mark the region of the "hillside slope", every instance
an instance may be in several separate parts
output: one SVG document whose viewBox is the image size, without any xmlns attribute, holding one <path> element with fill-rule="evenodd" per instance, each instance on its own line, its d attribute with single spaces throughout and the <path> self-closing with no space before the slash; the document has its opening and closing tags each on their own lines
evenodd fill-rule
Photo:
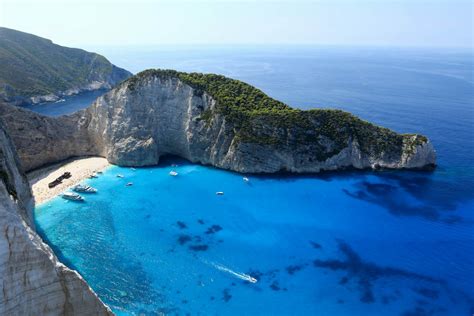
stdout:
<svg viewBox="0 0 474 316">
<path fill-rule="evenodd" d="M 113 65 L 104 57 L 95 53 L 87 52 L 81 49 L 70 48 L 57 45 L 50 40 L 26 33 L 6 28 L 0 27 L 0 100 L 15 105 L 59 100 L 62 96 L 75 94 L 85 91 L 101 89 L 110 89 L 118 83 L 131 76 L 129 72 Z"/>
</svg>

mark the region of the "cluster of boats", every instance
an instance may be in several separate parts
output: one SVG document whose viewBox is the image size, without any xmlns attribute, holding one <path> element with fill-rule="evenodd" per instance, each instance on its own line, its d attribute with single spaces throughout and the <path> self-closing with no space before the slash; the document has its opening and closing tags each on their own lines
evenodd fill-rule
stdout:
<svg viewBox="0 0 474 316">
<path fill-rule="evenodd" d="M 71 189 L 75 192 L 67 192 L 63 193 L 62 197 L 67 200 L 78 201 L 84 201 L 84 199 L 79 193 L 97 193 L 97 189 L 87 185 L 78 184 Z M 178 176 L 178 172 L 174 170 L 169 171 L 169 175 L 174 177 Z M 97 174 L 101 173 L 103 172 L 95 172 L 88 177 L 90 178 L 98 178 Z M 245 183 L 249 183 L 250 179 L 244 176 L 242 179 Z M 224 195 L 224 191 L 218 191 L 215 195 Z M 120 178 L 124 178 L 123 174 L 117 174 L 116 177 Z M 133 184 L 132 182 L 128 182 L 125 186 L 132 186 Z M 133 170 L 137 169 L 132 168 Z M 70 178 L 70 172 L 69 175 Z M 175 166 L 177 165 L 172 165 Z"/>
<path fill-rule="evenodd" d="M 85 194 L 94 193 L 98 193 L 97 189 L 87 185 L 77 184 L 79 185 L 75 185 L 72 189 L 74 192 L 69 191 L 62 194 L 62 198 L 67 199 L 65 200 L 77 201 L 81 202 L 85 200 L 79 193 L 87 193 Z"/>
</svg>

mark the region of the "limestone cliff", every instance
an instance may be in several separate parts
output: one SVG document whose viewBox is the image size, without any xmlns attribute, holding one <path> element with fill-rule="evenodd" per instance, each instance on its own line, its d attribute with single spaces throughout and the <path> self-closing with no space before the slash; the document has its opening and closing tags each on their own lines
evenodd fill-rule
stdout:
<svg viewBox="0 0 474 316">
<path fill-rule="evenodd" d="M 55 118 L 39 115 L 31 111 L 18 107 L 10 106 L 0 103 L 0 121 L 3 121 L 5 127 L 16 146 L 21 162 L 24 171 L 32 170 L 43 165 L 54 163 L 75 156 L 96 155 L 97 151 L 89 137 L 87 129 L 90 119 L 88 112 L 80 112 L 59 118 Z"/>
<path fill-rule="evenodd" d="M 161 156 L 169 154 L 181 156 L 191 161 L 240 172 L 269 173 L 284 171 L 301 173 L 350 168 L 426 168 L 435 166 L 435 152 L 429 140 L 424 136 L 415 134 L 400 134 L 364 121 L 344 111 L 318 109 L 305 111 L 294 109 L 267 96 L 259 90 L 239 81 L 215 75 L 188 74 L 172 71 L 150 70 L 136 75 L 96 100 L 89 108 L 69 116 L 57 118 L 46 118 L 28 111 L 0 106 L 0 115 L 17 147 L 24 169 L 29 170 L 45 164 L 80 155 L 97 155 L 106 157 L 111 163 L 127 166 L 143 166 L 157 164 Z"/>
<path fill-rule="evenodd" d="M 19 161 L 14 149 L 13 145 L 0 124 L 0 269 L 0 285 L 2 290 L 0 296 L 0 315 L 111 315 L 110 311 L 99 299 L 77 272 L 71 270 L 59 262 L 49 247 L 43 243 L 39 236 L 35 233 L 31 213 L 33 203 L 28 182 L 24 174 L 18 170 Z"/>
<path fill-rule="evenodd" d="M 272 99 L 253 87 L 238 81 L 215 75 L 188 74 L 171 71 L 150 70 L 133 77 L 97 100 L 81 115 L 90 119 L 88 129 L 99 153 L 114 164 L 132 166 L 156 165 L 161 155 L 171 154 L 180 156 L 191 161 L 240 172 L 269 173 L 281 171 L 299 172 L 318 172 L 322 170 L 334 170 L 348 167 L 363 168 L 421 168 L 435 165 L 435 156 L 433 147 L 426 137 L 419 135 L 401 135 L 361 120 L 346 112 L 333 110 L 316 110 L 304 111 L 293 109 L 282 103 Z"/>
</svg>

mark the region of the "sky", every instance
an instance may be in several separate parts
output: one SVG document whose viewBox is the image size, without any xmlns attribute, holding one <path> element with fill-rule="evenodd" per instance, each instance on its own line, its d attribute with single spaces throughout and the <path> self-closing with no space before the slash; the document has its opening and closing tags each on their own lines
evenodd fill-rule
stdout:
<svg viewBox="0 0 474 316">
<path fill-rule="evenodd" d="M 237 44 L 304 44 L 337 45 L 404 46 L 473 47 L 473 0 L 262 0 L 172 0 L 43 0 L 0 0 L 0 25 L 48 38 L 61 45 L 77 47 L 86 46 L 148 46 L 170 44 L 212 44 L 216 45 Z"/>
</svg>

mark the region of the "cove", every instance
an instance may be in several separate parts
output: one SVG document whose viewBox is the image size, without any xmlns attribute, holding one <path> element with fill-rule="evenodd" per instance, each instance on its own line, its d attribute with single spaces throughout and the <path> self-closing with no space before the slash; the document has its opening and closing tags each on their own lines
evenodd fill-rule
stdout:
<svg viewBox="0 0 474 316">
<path fill-rule="evenodd" d="M 460 315 L 469 313 L 474 294 L 470 282 L 473 274 L 472 235 L 472 199 L 461 200 L 454 190 L 446 196 L 445 178 L 422 172 L 350 172 L 312 176 L 262 176 L 248 175 L 250 182 L 243 181 L 243 175 L 189 163 L 175 158 L 168 158 L 155 167 L 138 169 L 110 167 L 99 178 L 84 181 L 100 191 L 95 195 L 87 195 L 85 203 L 67 202 L 59 197 L 36 207 L 35 216 L 38 231 L 64 263 L 79 271 L 104 302 L 118 315 L 196 315 L 238 315 L 343 315 L 347 314 L 380 315 L 381 310 L 387 315 Z M 169 175 L 171 169 L 179 173 L 175 178 Z M 249 282 L 244 276 L 255 278 L 257 283 Z M 438 194 L 445 192 L 441 203 Z"/>
</svg>

